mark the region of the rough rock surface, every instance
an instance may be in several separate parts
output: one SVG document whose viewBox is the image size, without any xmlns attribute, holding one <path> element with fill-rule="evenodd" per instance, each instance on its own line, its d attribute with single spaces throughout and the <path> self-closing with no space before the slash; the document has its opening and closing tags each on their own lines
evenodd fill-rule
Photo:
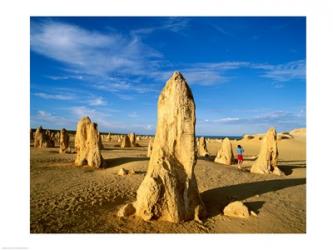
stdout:
<svg viewBox="0 0 333 250">
<path fill-rule="evenodd" d="M 46 143 L 44 144 L 45 146 L 43 147 L 54 147 L 55 145 L 55 139 L 56 141 L 55 135 L 54 133 L 47 129 L 45 132 L 45 137 Z"/>
<path fill-rule="evenodd" d="M 152 152 L 154 140 L 154 138 L 151 138 L 149 141 L 147 153 L 147 157 L 150 157 Z"/>
<path fill-rule="evenodd" d="M 52 145 L 52 144 L 49 139 L 49 138 L 44 129 L 43 129 L 41 125 L 40 127 L 36 129 L 34 139 L 34 147 L 37 148 L 44 148 L 51 147 Z"/>
<path fill-rule="evenodd" d="M 282 133 L 277 135 L 277 140 L 280 140 L 293 139 L 293 136 L 290 134 L 286 132 Z"/>
<path fill-rule="evenodd" d="M 98 168 L 102 166 L 103 160 L 100 150 L 100 138 L 96 123 L 92 123 L 89 117 L 83 117 L 78 123 L 75 138 L 76 157 L 75 162 L 76 166 L 81 166 L 87 163 L 91 167 L 96 167 Z"/>
<path fill-rule="evenodd" d="M 218 152 L 216 157 L 214 161 L 221 164 L 230 165 L 235 161 L 232 148 L 232 145 L 229 139 L 230 138 L 225 138 L 222 143 L 222 146 Z"/>
<path fill-rule="evenodd" d="M 120 217 L 127 217 L 135 213 L 135 208 L 132 203 L 130 203 L 125 205 L 120 208 L 117 214 Z"/>
<path fill-rule="evenodd" d="M 69 146 L 69 136 L 66 129 L 63 128 L 60 132 L 59 145 L 59 153 L 65 153 Z"/>
<path fill-rule="evenodd" d="M 131 133 L 127 136 L 129 137 L 131 147 L 136 147 L 137 145 L 136 141 L 136 137 L 135 133 Z"/>
<path fill-rule="evenodd" d="M 298 128 L 290 131 L 290 135 L 295 136 L 304 136 L 302 137 L 306 136 L 306 128 Z"/>
<path fill-rule="evenodd" d="M 118 172 L 118 175 L 121 176 L 128 175 L 128 170 L 124 169 L 125 168 L 120 168 Z"/>
<path fill-rule="evenodd" d="M 121 148 L 131 147 L 131 143 L 128 135 L 124 135 L 126 136 L 123 136 L 121 144 Z"/>
<path fill-rule="evenodd" d="M 226 216 L 242 218 L 247 218 L 250 216 L 250 212 L 248 208 L 240 201 L 230 202 L 225 208 L 224 207 L 223 214 Z"/>
<path fill-rule="evenodd" d="M 273 173 L 276 174 L 280 175 L 281 173 L 278 168 L 277 164 L 278 158 L 277 135 L 276 131 L 274 128 L 270 128 L 267 132 L 265 136 L 262 140 L 261 147 L 258 157 L 254 164 L 252 165 L 251 170 L 252 173 L 265 174 Z"/>
<path fill-rule="evenodd" d="M 245 134 L 245 136 L 244 134 L 242 139 L 246 140 L 250 140 L 255 138 L 255 136 Z"/>
<path fill-rule="evenodd" d="M 207 151 L 206 141 L 204 137 L 200 137 L 198 145 L 198 155 L 204 157 L 209 156 L 208 149 Z"/>
<path fill-rule="evenodd" d="M 130 169 L 128 172 L 129 175 L 135 175 L 136 173 L 137 172 L 133 169 Z"/>
<path fill-rule="evenodd" d="M 158 118 L 153 150 L 150 159 L 146 176 L 137 191 L 137 200 L 135 203 L 136 215 L 146 220 L 157 219 L 176 223 L 187 220 L 198 219 L 203 216 L 205 211 L 204 206 L 200 197 L 194 172 L 194 167 L 196 163 L 195 122 L 195 105 L 192 93 L 186 81 L 180 72 L 175 72 L 167 82 L 159 97 L 158 104 Z"/>
<path fill-rule="evenodd" d="M 102 138 L 99 132 L 98 133 L 98 138 L 99 140 L 98 141 L 99 149 L 104 149 L 104 144 L 103 146 Z M 96 127 L 97 127 L 97 123 L 94 123 Z"/>
</svg>

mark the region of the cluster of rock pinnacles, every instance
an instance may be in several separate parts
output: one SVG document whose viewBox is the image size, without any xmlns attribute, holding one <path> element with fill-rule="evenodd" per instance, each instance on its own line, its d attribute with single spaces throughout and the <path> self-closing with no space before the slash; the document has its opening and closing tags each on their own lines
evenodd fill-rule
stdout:
<svg viewBox="0 0 333 250">
<path fill-rule="evenodd" d="M 195 135 L 195 127 L 196 119 L 194 98 L 186 80 L 180 72 L 175 72 L 167 82 L 159 96 L 156 134 L 149 142 L 147 155 L 150 159 L 145 177 L 137 191 L 136 201 L 122 207 L 119 211 L 120 216 L 127 216 L 133 214 L 145 220 L 157 219 L 176 223 L 188 220 L 199 220 L 206 215 L 206 209 L 200 197 L 194 170 L 198 156 L 209 157 L 205 138 L 201 137 L 197 142 Z M 102 148 L 101 137 L 96 124 L 91 121 L 89 117 L 83 117 L 77 124 L 75 139 L 75 148 L 76 152 L 75 165 L 79 166 L 86 165 L 99 168 L 103 166 Z M 278 151 L 277 146 L 277 135 L 274 128 L 270 128 L 262 140 L 259 156 L 251 168 L 252 173 L 266 174 L 271 173 L 279 175 L 282 174 L 277 166 Z M 225 138 L 220 149 L 217 154 L 215 162 L 227 165 L 233 164 L 235 160 L 232 149 L 232 145 L 229 139 Z M 50 136 L 40 127 L 35 131 L 34 142 L 34 147 L 47 147 L 50 143 Z M 66 130 L 62 129 L 59 135 L 59 152 L 63 154 L 69 147 L 69 136 Z M 122 148 L 137 146 L 136 135 L 134 133 L 118 138 Z M 110 133 L 107 138 L 111 140 Z"/>
</svg>

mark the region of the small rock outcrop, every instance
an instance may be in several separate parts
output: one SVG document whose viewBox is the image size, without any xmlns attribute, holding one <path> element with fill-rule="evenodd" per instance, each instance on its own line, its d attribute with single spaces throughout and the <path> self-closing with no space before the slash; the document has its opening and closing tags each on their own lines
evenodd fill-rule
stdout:
<svg viewBox="0 0 333 250">
<path fill-rule="evenodd" d="M 30 127 L 30 142 L 33 141 L 34 141 L 34 134 L 32 129 Z"/>
<path fill-rule="evenodd" d="M 126 135 L 122 138 L 121 147 L 122 148 L 131 147 L 131 144 L 130 139 L 128 135 Z"/>
<path fill-rule="evenodd" d="M 41 125 L 40 127 L 36 129 L 34 139 L 34 147 L 37 148 L 45 148 L 52 147 L 52 143 L 50 142 L 49 135 L 47 135 L 45 130 L 44 130 Z"/>
<path fill-rule="evenodd" d="M 69 146 L 69 136 L 66 129 L 64 128 L 60 131 L 59 146 L 59 153 L 65 153 Z"/>
<path fill-rule="evenodd" d="M 147 154 L 148 159 L 151 155 L 153 147 L 154 139 L 155 138 L 151 138 L 148 145 Z"/>
<path fill-rule="evenodd" d="M 132 147 L 136 147 L 137 145 L 136 141 L 136 137 L 135 133 L 131 133 L 128 135 L 130 142 L 130 146 Z"/>
<path fill-rule="evenodd" d="M 289 132 L 290 134 L 291 135 L 295 137 L 305 137 L 306 135 L 306 128 L 296 128 L 298 129 L 294 129 Z"/>
<path fill-rule="evenodd" d="M 230 165 L 235 161 L 232 148 L 232 145 L 229 139 L 227 138 L 225 138 L 222 142 L 222 146 L 218 152 L 216 157 L 214 161 L 217 163 L 225 164 L 226 165 Z"/>
<path fill-rule="evenodd" d="M 98 133 L 98 137 L 99 141 L 98 142 L 99 148 L 100 150 L 104 149 L 104 147 L 103 143 L 102 138 L 99 132 Z M 95 123 L 96 128 L 97 127 L 97 123 Z"/>
<path fill-rule="evenodd" d="M 103 160 L 100 149 L 100 138 L 96 123 L 92 123 L 89 117 L 83 117 L 78 123 L 75 138 L 75 144 L 76 154 L 75 165 L 80 166 L 86 164 L 91 167 L 96 167 L 98 168 L 102 166 Z"/>
<path fill-rule="evenodd" d="M 206 141 L 204 137 L 200 137 L 198 145 L 198 155 L 202 157 L 205 157 L 209 156 L 208 149 L 207 151 Z"/>
<path fill-rule="evenodd" d="M 251 140 L 255 138 L 255 136 L 245 134 L 245 136 L 244 134 L 242 139 L 245 140 Z"/>
<path fill-rule="evenodd" d="M 247 206 L 246 206 L 240 201 L 235 201 L 230 203 L 224 208 L 223 213 L 225 216 L 241 218 L 247 218 L 250 216 L 250 212 Z"/>
<path fill-rule="evenodd" d="M 118 172 L 118 175 L 121 176 L 128 175 L 129 172 L 127 172 L 129 171 L 123 168 L 120 168 Z"/>
<path fill-rule="evenodd" d="M 282 174 L 277 165 L 278 157 L 277 136 L 276 130 L 274 128 L 270 128 L 267 132 L 265 136 L 262 140 L 261 147 L 257 160 L 254 163 L 251 168 L 251 173 L 265 174 L 274 173 L 272 174 L 280 175 Z"/>
<path fill-rule="evenodd" d="M 128 203 L 130 204 L 127 204 L 123 206 L 119 209 L 118 214 L 117 212 L 118 217 L 127 217 L 135 213 L 135 208 L 132 203 Z"/>
</svg>

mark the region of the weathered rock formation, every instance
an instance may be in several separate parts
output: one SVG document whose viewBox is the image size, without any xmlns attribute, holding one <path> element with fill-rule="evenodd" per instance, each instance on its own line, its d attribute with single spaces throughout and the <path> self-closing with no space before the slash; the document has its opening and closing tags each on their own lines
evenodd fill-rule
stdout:
<svg viewBox="0 0 333 250">
<path fill-rule="evenodd" d="M 200 137 L 198 145 L 198 155 L 204 157 L 205 157 L 209 156 L 208 149 L 207 151 L 206 141 L 204 137 Z"/>
<path fill-rule="evenodd" d="M 121 143 L 123 139 L 123 137 L 121 135 L 117 140 L 118 143 Z"/>
<path fill-rule="evenodd" d="M 156 133 L 154 140 L 154 145 L 148 167 L 146 176 L 137 191 L 137 200 L 134 204 L 136 209 L 136 215 L 146 220 L 158 219 L 171 222 L 177 223 L 182 221 L 195 219 L 200 221 L 199 217 L 203 216 L 205 209 L 200 197 L 194 172 L 194 168 L 196 161 L 195 124 L 196 120 L 195 113 L 195 105 L 191 90 L 181 73 L 175 72 L 167 82 L 159 97 L 158 104 L 158 117 Z"/>
<path fill-rule="evenodd" d="M 55 133 L 54 133 L 47 129 L 45 132 L 45 139 L 47 142 L 46 144 L 48 145 L 45 147 L 54 147 L 55 145 L 56 138 L 55 137 Z"/>
<path fill-rule="evenodd" d="M 216 157 L 214 161 L 221 164 L 230 165 L 235 161 L 232 148 L 232 145 L 229 139 L 227 138 L 225 138 L 222 142 L 222 146 L 218 152 Z"/>
<path fill-rule="evenodd" d="M 149 141 L 147 155 L 147 157 L 150 157 L 152 152 L 154 140 L 154 138 L 151 138 Z"/>
<path fill-rule="evenodd" d="M 255 136 L 245 134 L 245 136 L 244 134 L 242 139 L 246 140 L 250 140 L 255 138 Z"/>
<path fill-rule="evenodd" d="M 137 145 L 136 141 L 136 137 L 135 133 L 130 133 L 128 136 L 130 140 L 130 143 L 131 147 L 136 147 Z"/>
<path fill-rule="evenodd" d="M 98 137 L 99 141 L 98 142 L 99 148 L 100 150 L 104 149 L 104 144 L 103 146 L 102 138 L 100 134 L 100 132 L 98 132 Z M 93 125 L 97 127 L 97 123 L 93 123 L 96 125 Z"/>
<path fill-rule="evenodd" d="M 117 214 L 120 217 L 126 217 L 131 215 L 135 213 L 135 209 L 133 205 L 130 203 L 128 204 L 127 204 L 121 207 Z"/>
<path fill-rule="evenodd" d="M 247 218 L 250 216 L 250 212 L 248 208 L 240 201 L 236 201 L 231 203 L 230 203 L 224 208 L 223 213 L 226 216 L 242 218 Z"/>
<path fill-rule="evenodd" d="M 75 162 L 76 166 L 81 166 L 87 163 L 91 167 L 96 167 L 98 168 L 102 166 L 103 160 L 100 150 L 100 143 L 99 145 L 100 138 L 96 123 L 92 123 L 89 117 L 83 117 L 78 123 L 75 138 L 76 157 Z"/>
<path fill-rule="evenodd" d="M 34 139 L 34 147 L 37 148 L 41 148 L 43 144 L 43 142 L 45 135 L 44 137 L 44 132 L 42 126 L 40 126 L 40 127 L 36 129 Z"/>
<path fill-rule="evenodd" d="M 69 146 L 69 136 L 66 129 L 64 128 L 60 131 L 59 146 L 59 153 L 65 153 Z"/>
<path fill-rule="evenodd" d="M 60 140 L 60 131 L 57 131 L 55 134 L 55 140 L 58 141 Z"/>
<path fill-rule="evenodd" d="M 277 136 L 276 130 L 274 128 L 270 128 L 267 132 L 265 136 L 262 140 L 260 152 L 257 159 L 253 165 L 252 164 L 251 171 L 252 173 L 265 174 L 273 173 L 278 175 L 282 174 L 281 173 L 277 165 L 278 157 Z"/>
<path fill-rule="evenodd" d="M 283 133 L 282 134 L 278 134 L 277 136 L 277 140 L 282 140 L 293 139 L 293 136 L 289 134 Z"/>
<path fill-rule="evenodd" d="M 125 135 L 126 136 L 123 136 L 121 144 L 121 148 L 131 147 L 131 144 L 129 136 Z"/>
<path fill-rule="evenodd" d="M 301 137 L 305 137 L 306 135 L 306 128 L 296 128 L 298 129 L 291 130 L 290 133 L 291 135 L 297 137 L 297 136 Z"/>
<path fill-rule="evenodd" d="M 129 169 L 131 170 L 128 170 L 128 174 L 131 175 L 135 175 L 136 173 L 137 172 L 133 169 Z"/>
<path fill-rule="evenodd" d="M 53 146 L 49 139 L 49 137 L 46 133 L 44 129 L 43 129 L 41 125 L 38 129 L 37 127 L 34 138 L 34 147 L 37 148 L 45 148 Z"/>
<path fill-rule="evenodd" d="M 123 168 L 120 168 L 118 172 L 118 175 L 121 176 L 128 175 L 129 171 Z"/>
<path fill-rule="evenodd" d="M 30 129 L 30 142 L 34 140 L 34 134 L 32 129 Z"/>
</svg>

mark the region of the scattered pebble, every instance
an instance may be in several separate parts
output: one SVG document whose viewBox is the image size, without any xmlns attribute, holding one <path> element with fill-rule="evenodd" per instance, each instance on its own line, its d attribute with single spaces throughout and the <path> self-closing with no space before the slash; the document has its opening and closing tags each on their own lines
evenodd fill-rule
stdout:
<svg viewBox="0 0 333 250">
<path fill-rule="evenodd" d="M 118 175 L 121 176 L 127 175 L 128 174 L 128 170 L 124 169 L 125 168 L 120 168 L 119 172 L 118 170 Z"/>
<path fill-rule="evenodd" d="M 223 212 L 225 216 L 235 217 L 242 218 L 247 218 L 250 216 L 249 209 L 240 201 L 230 202 L 224 209 Z"/>
<path fill-rule="evenodd" d="M 120 217 L 126 217 L 131 215 L 135 213 L 136 209 L 134 207 L 132 203 L 128 203 L 130 204 L 127 204 L 120 208 L 117 214 Z"/>
<path fill-rule="evenodd" d="M 250 214 L 253 216 L 257 217 L 258 216 L 257 213 L 253 212 L 255 211 L 250 211 Z"/>
</svg>

